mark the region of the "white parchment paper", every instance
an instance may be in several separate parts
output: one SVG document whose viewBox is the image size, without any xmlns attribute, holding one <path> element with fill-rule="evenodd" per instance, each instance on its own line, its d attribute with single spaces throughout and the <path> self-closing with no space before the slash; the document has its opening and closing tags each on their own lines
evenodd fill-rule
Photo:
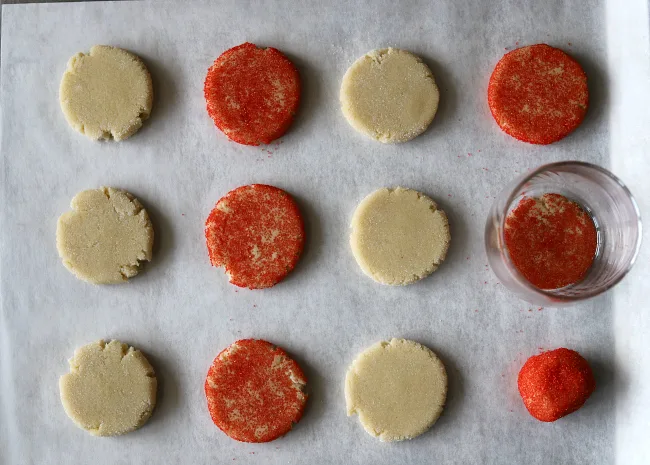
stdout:
<svg viewBox="0 0 650 465">
<path fill-rule="evenodd" d="M 548 162 L 577 158 L 615 168 L 648 195 L 641 173 L 648 171 L 647 106 L 647 3 L 633 0 L 624 14 L 606 2 L 534 1 L 285 2 L 225 0 L 217 3 L 104 3 L 6 6 L 2 9 L 0 213 L 0 462 L 9 464 L 290 463 L 600 464 L 645 462 L 648 445 L 639 432 L 647 422 L 634 406 L 649 405 L 643 391 L 649 376 L 643 328 L 649 328 L 642 295 L 648 254 L 621 289 L 568 309 L 533 308 L 504 289 L 489 270 L 482 245 L 486 211 L 503 184 L 522 172 Z M 210 362 L 222 348 L 243 337 L 264 338 L 285 348 L 301 363 L 309 379 L 311 396 L 303 419 L 287 436 L 269 444 L 253 445 L 232 441 L 211 423 L 202 387 Z M 402 336 L 422 342 L 438 353 L 449 370 L 449 398 L 444 414 L 432 430 L 412 441 L 385 445 L 365 433 L 356 417 L 346 418 L 343 385 L 346 368 L 359 351 L 379 340 Z M 307 223 L 308 243 L 300 264 L 284 283 L 265 291 L 242 290 L 228 284 L 222 270 L 210 267 L 203 239 L 203 222 L 216 201 L 232 188 L 257 181 L 286 189 L 298 200 Z M 544 148 L 521 143 L 503 134 L 490 117 L 485 90 L 493 66 L 508 48 L 540 42 L 561 47 L 579 60 L 589 76 L 591 106 L 584 124 L 565 140 Z M 349 220 L 358 201 L 378 187 L 399 185 L 420 190 L 434 198 L 449 214 L 453 242 L 446 262 L 433 276 L 407 288 L 382 287 L 362 274 L 348 247 Z M 246 41 L 281 49 L 298 65 L 303 83 L 303 103 L 292 128 L 278 143 L 254 149 L 229 142 L 214 126 L 204 109 L 203 82 L 208 67 L 222 51 Z M 135 194 L 150 212 L 156 232 L 155 260 L 129 284 L 97 287 L 80 282 L 61 265 L 55 246 L 56 221 L 78 191 L 103 185 L 121 187 Z M 119 438 L 93 438 L 72 424 L 60 404 L 57 383 L 76 347 L 101 338 L 116 338 L 142 349 L 155 367 L 160 384 L 159 403 L 149 423 L 138 431 Z M 360 136 L 343 120 L 338 101 L 339 82 L 349 64 L 367 51 L 391 45 L 418 53 L 433 70 L 441 91 L 440 110 L 428 132 L 406 144 L 386 146 Z M 69 57 L 96 44 L 109 44 L 129 49 L 144 59 L 154 80 L 155 100 L 152 116 L 139 133 L 123 143 L 94 143 L 69 128 L 58 105 L 58 86 Z M 517 393 L 516 376 L 525 358 L 540 351 L 563 346 L 579 350 L 593 366 L 599 387 L 583 409 L 553 424 L 541 424 L 528 415 Z M 620 127 L 622 114 L 631 125 Z"/>
</svg>

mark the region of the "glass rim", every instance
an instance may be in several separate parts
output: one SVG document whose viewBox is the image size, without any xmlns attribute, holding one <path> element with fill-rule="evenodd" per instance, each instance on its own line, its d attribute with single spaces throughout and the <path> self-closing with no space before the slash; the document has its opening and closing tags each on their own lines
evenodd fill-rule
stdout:
<svg viewBox="0 0 650 465">
<path fill-rule="evenodd" d="M 529 173 L 522 175 L 519 179 L 512 182 L 508 188 L 510 190 L 504 211 L 499 211 L 499 247 L 502 258 L 508 265 L 506 269 L 517 282 L 528 290 L 551 300 L 559 302 L 573 302 L 587 299 L 605 292 L 615 286 L 627 275 L 634 265 L 639 255 L 642 239 L 642 220 L 640 210 L 636 200 L 629 189 L 618 177 L 608 170 L 598 165 L 592 163 L 579 161 L 562 161 L 542 165 Z M 518 271 L 507 252 L 505 245 L 505 223 L 508 213 L 508 208 L 520 194 L 517 194 L 530 180 L 541 173 L 555 169 L 570 166 L 579 166 L 597 171 L 614 181 L 623 191 L 629 200 L 635 212 L 637 223 L 637 236 L 633 254 L 626 268 L 607 286 L 596 291 L 587 291 L 581 295 L 571 296 L 558 296 L 555 290 L 543 290 L 534 286 Z"/>
</svg>

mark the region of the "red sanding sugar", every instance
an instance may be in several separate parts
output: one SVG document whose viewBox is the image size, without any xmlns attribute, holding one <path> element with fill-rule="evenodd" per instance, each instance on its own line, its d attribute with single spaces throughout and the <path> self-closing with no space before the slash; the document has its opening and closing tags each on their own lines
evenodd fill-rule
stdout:
<svg viewBox="0 0 650 465">
<path fill-rule="evenodd" d="M 578 352 L 564 348 L 554 349 L 529 358 L 520 371 L 518 378 L 518 388 L 524 404 L 532 416 L 541 421 L 552 422 L 579 409 L 595 390 L 595 382 L 592 371 L 588 363 Z"/>
<path fill-rule="evenodd" d="M 232 438 L 244 442 L 266 442 L 271 441 L 287 433 L 301 418 L 307 398 L 305 391 L 306 379 L 299 365 L 287 356 L 285 351 L 263 340 L 246 339 L 235 342 L 216 357 L 208 372 L 205 384 L 205 390 L 209 411 L 213 421 L 222 431 Z"/>
<path fill-rule="evenodd" d="M 510 257 L 517 270 L 533 285 L 541 289 L 557 289 L 577 283 L 585 277 L 594 260 L 597 248 L 597 230 L 591 217 L 576 203 L 561 195 L 549 193 L 538 198 L 524 197 L 506 218 L 504 232 L 505 243 Z"/>
<path fill-rule="evenodd" d="M 297 69 L 281 52 L 274 48 L 259 48 L 248 42 L 223 52 L 208 71 L 204 85 L 204 94 L 206 99 L 208 112 L 218 128 L 230 139 L 241 144 L 252 145 L 268 144 L 284 134 L 289 127 L 298 108 L 300 96 L 300 81 Z"/>
<path fill-rule="evenodd" d="M 288 193 L 276 187 L 258 184 L 236 188 L 219 200 L 207 219 L 205 230 L 207 246 L 211 263 L 216 267 L 224 266 L 232 284 L 253 289 L 268 288 L 280 282 L 296 265 L 303 249 L 305 237 L 303 220 L 297 205 Z"/>
<path fill-rule="evenodd" d="M 579 126 L 584 119 L 588 104 L 587 78 L 581 66 L 572 58 L 562 51 L 544 44 L 540 44 L 519 48 L 504 55 L 495 68 L 490 79 L 488 89 L 488 103 L 494 118 L 503 131 L 519 140 L 535 144 L 550 144 L 563 138 Z"/>
</svg>

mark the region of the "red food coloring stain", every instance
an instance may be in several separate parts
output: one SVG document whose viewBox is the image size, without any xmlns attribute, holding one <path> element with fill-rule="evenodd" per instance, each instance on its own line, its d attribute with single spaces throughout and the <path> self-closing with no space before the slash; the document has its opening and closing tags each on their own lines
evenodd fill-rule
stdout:
<svg viewBox="0 0 650 465">
<path fill-rule="evenodd" d="M 488 89 L 488 101 L 493 117 L 503 131 L 519 140 L 535 144 L 548 144 L 558 141 L 574 130 L 584 119 L 588 104 L 587 78 L 581 66 L 572 58 L 562 51 L 544 44 L 539 44 L 516 49 L 504 55 L 495 68 L 490 78 Z"/>
<path fill-rule="evenodd" d="M 216 426 L 233 439 L 244 442 L 266 442 L 271 441 L 287 433 L 301 418 L 307 397 L 302 389 L 306 383 L 306 379 L 300 367 L 281 349 L 263 340 L 244 339 L 236 342 L 219 354 L 215 359 L 207 374 L 205 385 L 205 390 L 209 411 Z"/>
<path fill-rule="evenodd" d="M 208 70 L 204 85 L 204 92 L 208 112 L 215 124 L 229 139 L 241 144 L 250 145 L 268 144 L 284 134 L 289 127 L 298 108 L 300 97 L 300 79 L 297 69 L 281 52 L 274 48 L 261 49 L 250 43 L 244 43 L 223 53 Z"/>
<path fill-rule="evenodd" d="M 230 277 L 230 282 L 238 286 L 253 289 L 267 288 L 279 283 L 295 266 L 304 248 L 304 224 L 297 205 L 290 195 L 282 190 L 272 186 L 254 184 L 235 189 L 219 200 L 206 221 L 205 233 L 208 250 L 211 262 L 214 266 L 224 266 Z"/>
</svg>

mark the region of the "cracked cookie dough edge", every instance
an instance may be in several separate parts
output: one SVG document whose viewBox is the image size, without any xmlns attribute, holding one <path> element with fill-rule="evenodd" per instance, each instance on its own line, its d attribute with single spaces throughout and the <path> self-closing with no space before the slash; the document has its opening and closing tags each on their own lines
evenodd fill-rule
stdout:
<svg viewBox="0 0 650 465">
<path fill-rule="evenodd" d="M 153 247 L 155 236 L 153 225 L 146 209 L 134 195 L 122 189 L 102 186 L 97 189 L 87 189 L 76 194 L 72 199 L 70 203 L 70 209 L 60 215 L 57 221 L 56 238 L 56 245 L 58 254 L 63 264 L 76 278 L 94 285 L 117 284 L 126 282 L 131 278 L 137 275 L 142 270 L 145 263 L 151 261 L 153 253 Z M 109 281 L 97 280 L 78 271 L 66 256 L 64 252 L 62 228 L 67 219 L 74 215 L 78 210 L 78 204 L 80 196 L 90 191 L 100 191 L 110 200 L 111 196 L 116 195 L 124 195 L 136 209 L 130 216 L 139 216 L 146 234 L 147 247 L 141 251 L 142 258 L 138 257 L 136 262 L 121 265 L 119 271 L 122 279 Z M 123 212 L 114 211 L 119 214 L 123 214 Z"/>
<path fill-rule="evenodd" d="M 111 340 L 107 343 L 103 338 L 93 343 L 90 343 L 75 349 L 73 357 L 68 360 L 69 366 L 69 372 L 59 377 L 59 397 L 66 414 L 73 422 L 76 426 L 94 436 L 101 437 L 120 436 L 136 430 L 143 426 L 150 418 L 155 408 L 157 400 L 157 389 L 158 385 L 155 370 L 141 351 L 117 340 Z M 108 350 L 114 350 L 114 346 L 118 346 L 121 353 L 121 364 L 127 356 L 134 358 L 143 369 L 145 373 L 145 377 L 149 378 L 149 388 L 151 399 L 148 403 L 147 408 L 142 411 L 136 424 L 129 429 L 116 433 L 106 434 L 103 428 L 104 423 L 101 422 L 97 425 L 83 424 L 76 416 L 73 408 L 68 401 L 65 395 L 67 381 L 75 376 L 79 376 L 80 363 L 79 359 L 82 355 L 83 350 L 99 349 L 99 353 Z"/>
</svg>

